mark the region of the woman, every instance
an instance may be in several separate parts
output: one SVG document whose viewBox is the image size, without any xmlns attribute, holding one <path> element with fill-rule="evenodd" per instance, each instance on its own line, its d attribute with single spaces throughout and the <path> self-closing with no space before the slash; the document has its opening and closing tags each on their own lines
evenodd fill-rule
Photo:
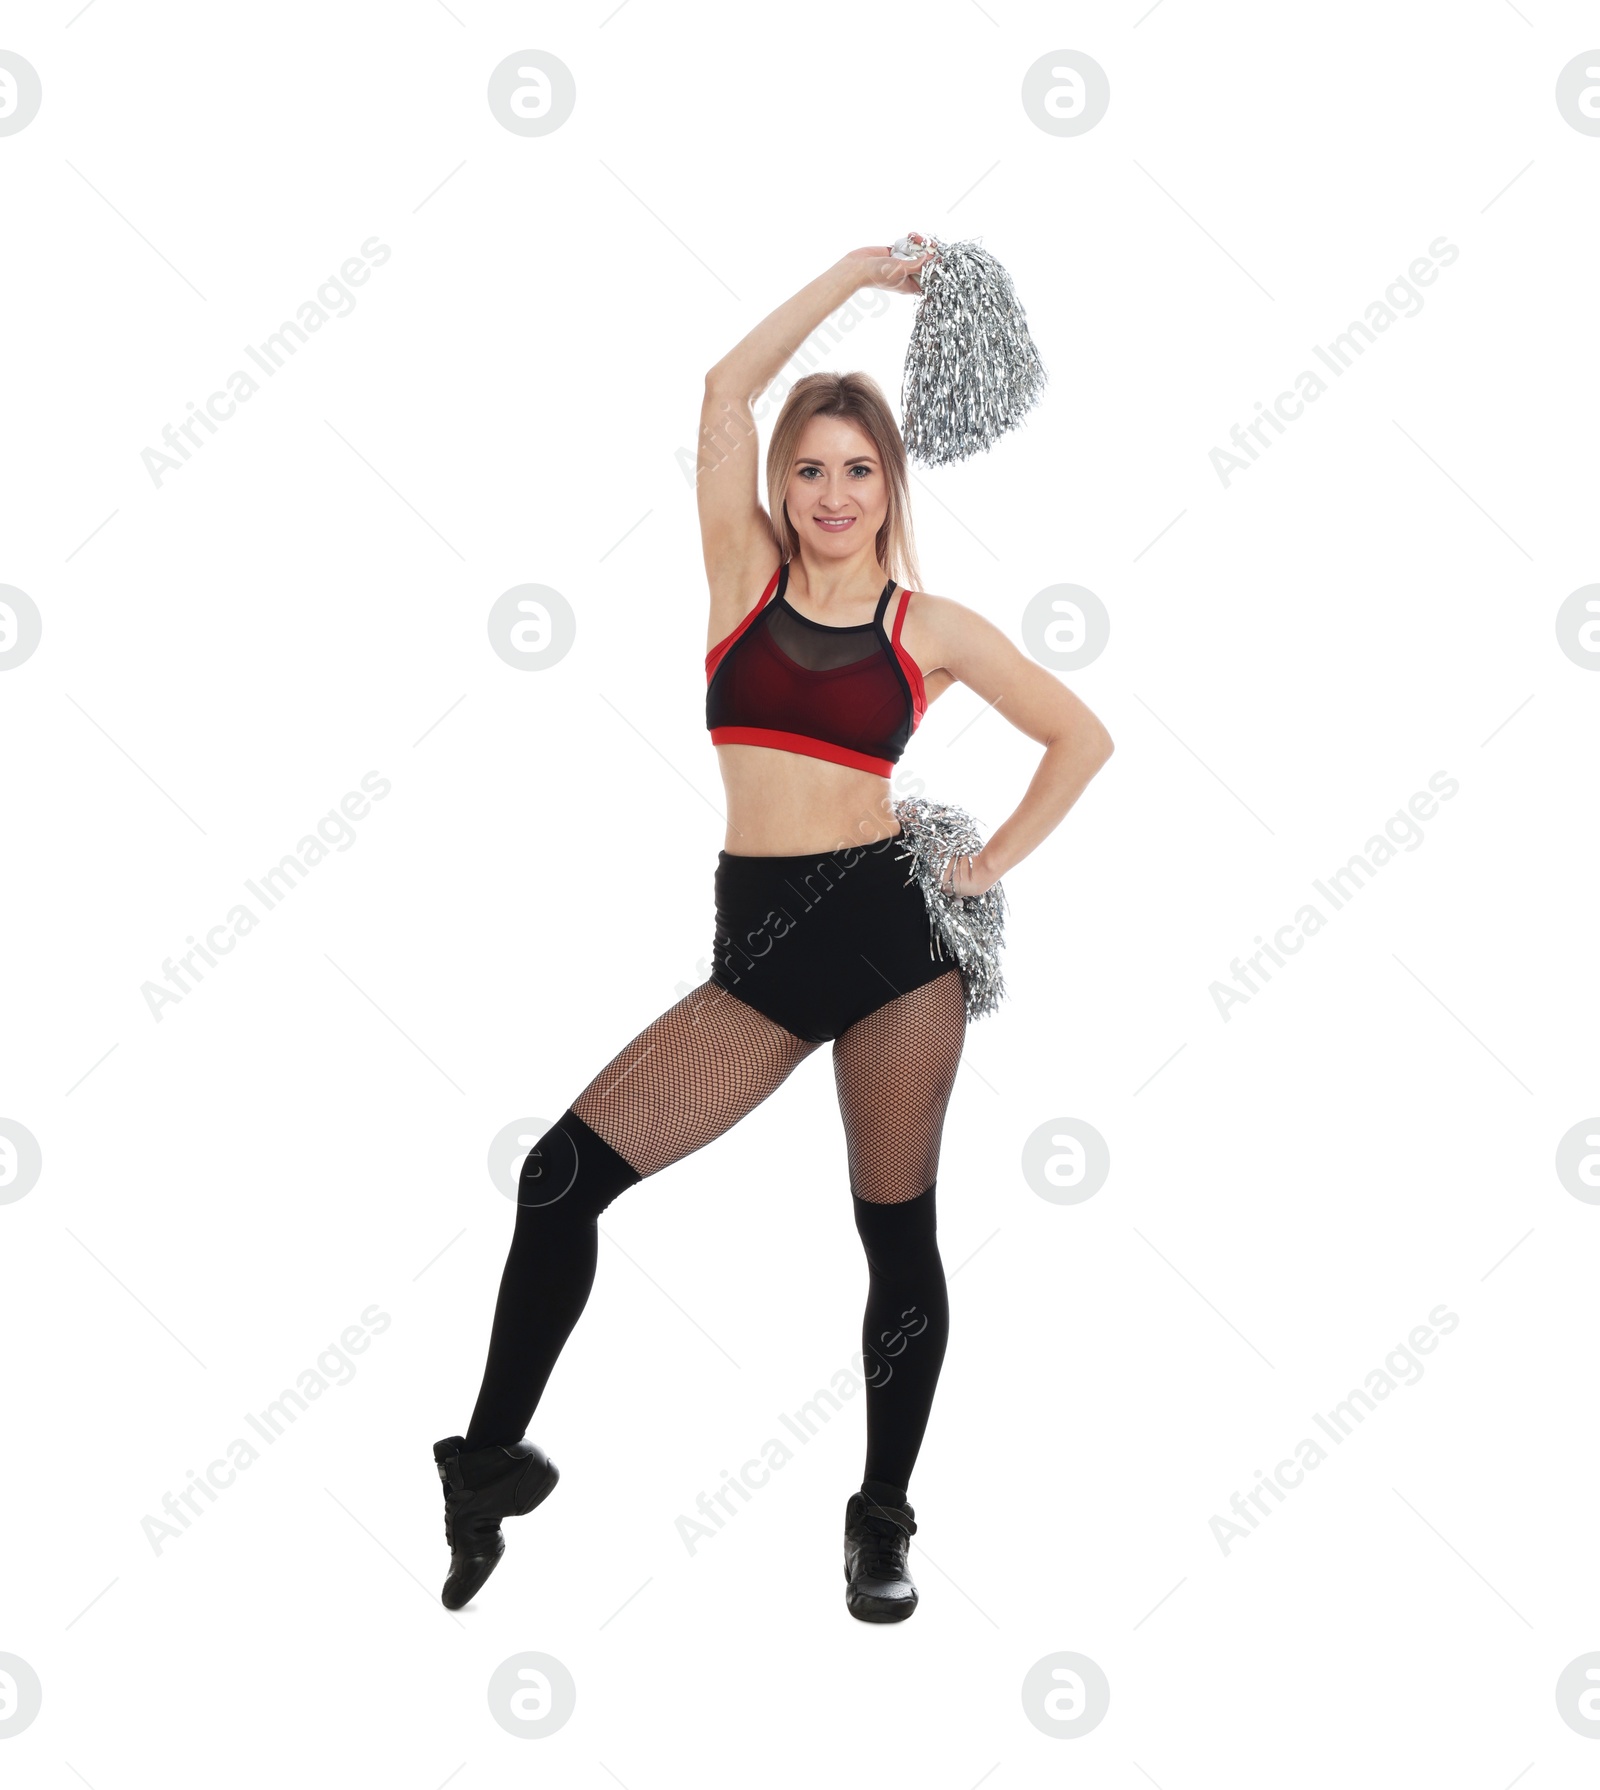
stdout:
<svg viewBox="0 0 1600 1790">
<path fill-rule="evenodd" d="M 888 775 L 929 705 L 959 681 L 1045 750 L 1021 803 L 978 853 L 943 866 L 944 888 L 980 896 L 1048 837 L 1113 750 L 1106 729 L 1062 684 L 974 610 L 898 583 L 919 578 L 912 545 L 907 461 L 899 430 L 878 386 L 863 374 L 809 374 L 793 388 L 774 427 L 766 464 L 770 518 L 758 500 L 754 403 L 799 344 L 854 292 L 868 286 L 916 294 L 925 262 L 893 259 L 887 247 L 855 249 L 776 310 L 706 375 L 696 487 L 709 596 L 707 720 L 726 789 L 727 829 L 714 880 L 716 929 L 711 976 L 647 1027 L 590 1081 L 526 1157 L 480 1394 L 467 1431 L 434 1444 L 453 1562 L 441 1598 L 453 1610 L 469 1601 L 500 1561 L 503 1517 L 530 1512 L 556 1485 L 557 1468 L 524 1434 L 561 1348 L 587 1302 L 597 1262 L 597 1217 L 619 1193 L 723 1135 L 824 1042 L 831 1042 L 855 1217 L 870 1271 L 863 1331 L 867 1441 L 864 1481 L 846 1504 L 847 1609 L 861 1621 L 899 1621 L 916 1607 L 906 1550 L 916 1526 L 907 1493 L 945 1351 L 949 1316 L 933 1206 L 942 1127 L 966 1032 L 962 970 L 932 952 L 925 898 L 909 876 Z"/>
</svg>

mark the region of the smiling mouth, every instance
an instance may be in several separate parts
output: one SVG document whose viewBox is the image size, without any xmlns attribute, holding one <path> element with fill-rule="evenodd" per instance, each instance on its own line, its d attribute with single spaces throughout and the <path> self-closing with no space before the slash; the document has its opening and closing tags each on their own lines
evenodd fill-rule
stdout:
<svg viewBox="0 0 1600 1790">
<path fill-rule="evenodd" d="M 856 518 L 852 517 L 840 518 L 830 518 L 816 517 L 817 524 L 833 532 L 842 532 L 854 523 Z"/>
</svg>

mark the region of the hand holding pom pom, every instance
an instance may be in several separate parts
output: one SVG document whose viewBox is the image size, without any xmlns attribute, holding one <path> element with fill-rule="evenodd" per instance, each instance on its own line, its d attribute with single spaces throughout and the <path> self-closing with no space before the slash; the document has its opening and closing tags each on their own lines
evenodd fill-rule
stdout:
<svg viewBox="0 0 1600 1790">
<path fill-rule="evenodd" d="M 902 431 L 910 460 L 929 467 L 960 461 L 991 447 L 999 436 L 1017 425 L 1038 400 L 1048 377 L 1027 328 L 1026 315 L 1004 268 L 972 240 L 950 245 L 920 236 L 900 238 L 890 253 L 927 277 L 912 288 L 922 294 L 908 347 L 902 389 Z"/>
<path fill-rule="evenodd" d="M 925 241 L 919 234 L 891 246 L 861 248 L 851 251 L 846 260 L 867 262 L 866 284 L 891 291 L 906 292 L 920 297 L 924 290 L 918 278 L 925 265 L 935 257 L 936 251 L 921 246 Z"/>
</svg>

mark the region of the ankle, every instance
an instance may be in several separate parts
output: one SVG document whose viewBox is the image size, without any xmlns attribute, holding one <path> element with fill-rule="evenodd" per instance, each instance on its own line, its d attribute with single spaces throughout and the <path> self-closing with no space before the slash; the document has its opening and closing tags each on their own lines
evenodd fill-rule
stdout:
<svg viewBox="0 0 1600 1790">
<path fill-rule="evenodd" d="M 870 1503 L 875 1503 L 894 1508 L 905 1508 L 908 1503 L 908 1489 L 886 1481 L 864 1478 L 861 1485 L 861 1495 Z"/>
<path fill-rule="evenodd" d="M 511 1447 L 522 1437 L 508 1438 L 487 1433 L 476 1436 L 470 1433 L 461 1440 L 459 1452 L 463 1454 L 474 1452 L 490 1446 Z"/>
</svg>

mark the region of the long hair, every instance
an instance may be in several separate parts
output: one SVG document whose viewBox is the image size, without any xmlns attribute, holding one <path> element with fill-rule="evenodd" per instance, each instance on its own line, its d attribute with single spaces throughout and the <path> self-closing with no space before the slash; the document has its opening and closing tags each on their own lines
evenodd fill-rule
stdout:
<svg viewBox="0 0 1600 1790">
<path fill-rule="evenodd" d="M 767 480 L 769 513 L 783 560 L 792 560 L 799 552 L 799 536 L 785 512 L 784 502 L 804 426 L 816 415 L 848 419 L 873 441 L 889 491 L 886 513 L 876 538 L 877 555 L 887 574 L 908 589 L 918 589 L 921 580 L 911 519 L 908 462 L 899 427 L 880 387 L 867 373 L 814 372 L 794 384 L 774 425 L 767 455 Z"/>
</svg>

